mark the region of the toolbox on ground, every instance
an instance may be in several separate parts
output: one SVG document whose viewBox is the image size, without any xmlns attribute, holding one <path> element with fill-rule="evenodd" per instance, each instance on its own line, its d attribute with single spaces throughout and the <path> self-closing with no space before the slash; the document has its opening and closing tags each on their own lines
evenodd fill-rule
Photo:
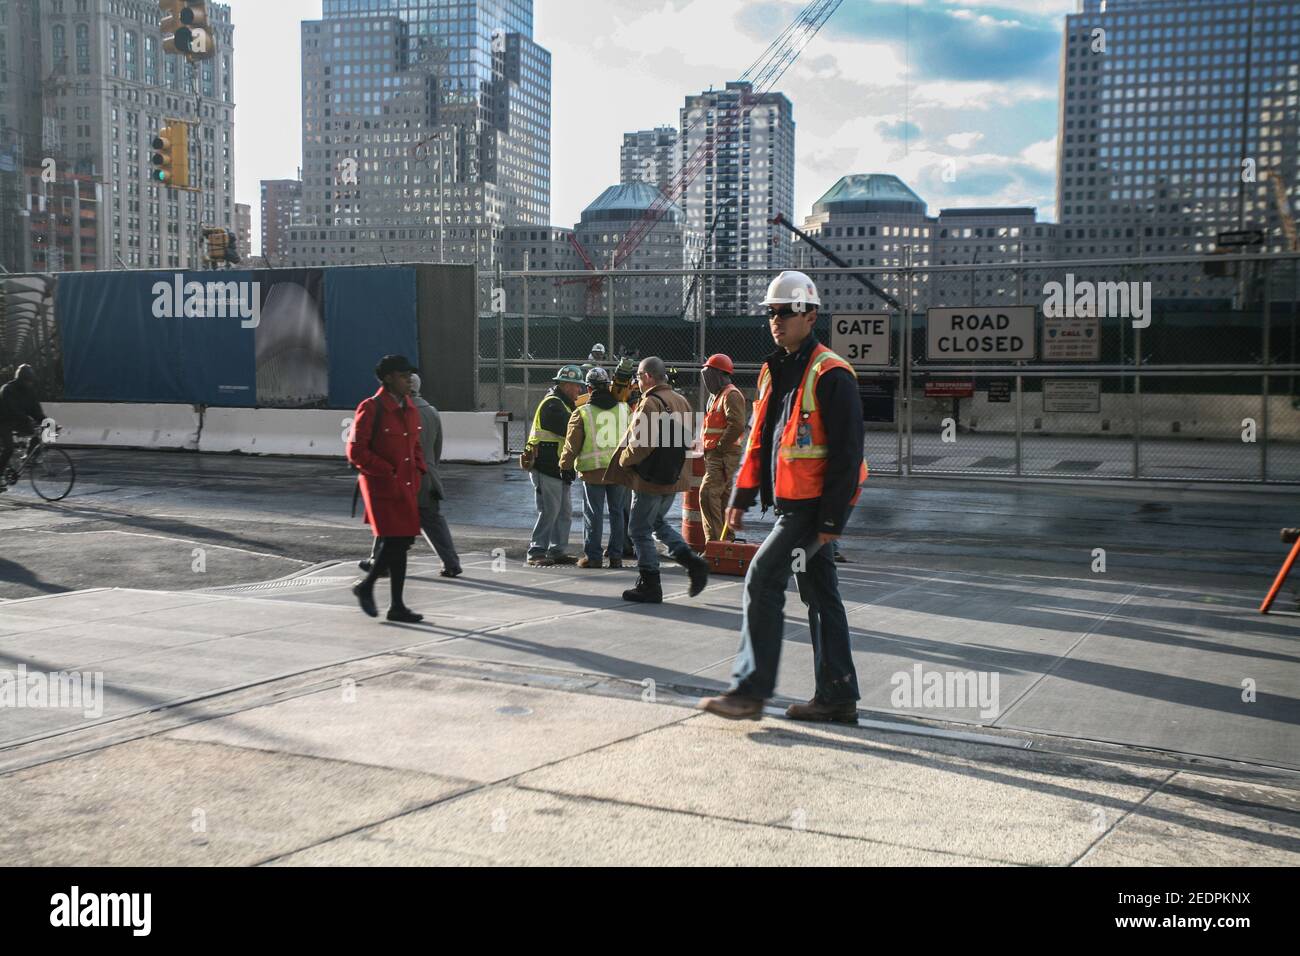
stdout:
<svg viewBox="0 0 1300 956">
<path fill-rule="evenodd" d="M 744 577 L 754 556 L 760 545 L 740 541 L 708 541 L 705 547 L 704 557 L 708 564 L 710 573 Z"/>
</svg>

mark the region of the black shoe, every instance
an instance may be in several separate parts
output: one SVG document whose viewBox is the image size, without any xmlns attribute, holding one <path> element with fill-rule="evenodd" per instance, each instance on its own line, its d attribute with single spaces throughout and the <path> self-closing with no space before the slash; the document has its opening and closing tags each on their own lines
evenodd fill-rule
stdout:
<svg viewBox="0 0 1300 956">
<path fill-rule="evenodd" d="M 459 568 L 453 569 L 444 568 L 440 573 L 440 576 L 448 578 L 454 578 L 459 576 L 463 573 L 463 569 Z"/>
<path fill-rule="evenodd" d="M 378 611 L 374 599 L 373 590 L 373 586 L 368 587 L 363 583 L 357 583 L 352 588 L 352 592 L 357 598 L 361 608 L 366 615 L 373 618 L 378 616 Z"/>
<path fill-rule="evenodd" d="M 371 559 L 364 559 L 357 564 L 361 570 L 368 573 L 372 570 L 373 562 Z M 387 578 L 389 575 L 386 568 L 377 575 L 378 578 Z"/>
<path fill-rule="evenodd" d="M 834 552 L 833 559 L 835 563 L 849 563 L 849 561 L 843 553 L 838 550 Z"/>
<path fill-rule="evenodd" d="M 631 544 L 626 544 L 623 550 L 623 558 L 633 558 L 636 556 L 634 546 Z"/>
<path fill-rule="evenodd" d="M 636 584 L 633 589 L 625 590 L 622 595 L 623 600 L 638 603 L 662 603 L 663 597 L 659 571 L 653 571 L 641 570 Z"/>
<path fill-rule="evenodd" d="M 688 570 L 690 582 L 689 596 L 695 597 L 707 586 L 709 575 L 708 563 L 692 550 L 688 548 L 673 559 Z"/>
<path fill-rule="evenodd" d="M 418 623 L 424 619 L 422 615 L 414 612 L 403 606 L 399 607 L 390 608 L 386 616 L 387 620 L 391 622 L 408 623 Z"/>
<path fill-rule="evenodd" d="M 549 555 L 554 565 L 565 565 L 563 566 L 576 565 L 578 562 L 578 558 L 564 553 L 558 553 Z"/>
</svg>

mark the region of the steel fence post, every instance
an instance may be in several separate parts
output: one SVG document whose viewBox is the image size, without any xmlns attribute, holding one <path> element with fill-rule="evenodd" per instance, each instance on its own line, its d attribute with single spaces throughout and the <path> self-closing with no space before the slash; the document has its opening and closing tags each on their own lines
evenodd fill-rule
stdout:
<svg viewBox="0 0 1300 956">
<path fill-rule="evenodd" d="M 1261 481 L 1266 483 L 1268 479 L 1268 451 L 1270 418 L 1269 409 L 1270 389 L 1271 383 L 1269 373 L 1271 362 L 1271 274 L 1268 263 L 1262 261 L 1257 264 L 1259 271 L 1259 279 L 1263 287 L 1260 298 L 1263 327 L 1262 329 L 1263 369 L 1261 396 L 1261 416 L 1259 433 Z"/>
</svg>

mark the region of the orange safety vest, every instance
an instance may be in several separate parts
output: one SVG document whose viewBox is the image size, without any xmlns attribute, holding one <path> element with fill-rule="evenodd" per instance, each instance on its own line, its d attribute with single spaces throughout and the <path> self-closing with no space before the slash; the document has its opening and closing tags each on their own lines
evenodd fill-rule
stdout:
<svg viewBox="0 0 1300 956">
<path fill-rule="evenodd" d="M 724 401 L 729 392 L 740 390 L 732 383 L 728 383 L 722 392 L 712 398 L 709 403 L 704 425 L 702 446 L 704 450 L 711 450 L 718 447 L 722 436 L 727 427 L 727 418 Z M 739 445 L 739 440 L 734 444 Z"/>
<path fill-rule="evenodd" d="M 852 366 L 824 345 L 818 343 L 811 354 L 799 388 L 798 406 L 793 408 L 780 437 L 776 473 L 774 477 L 774 497 L 779 500 L 803 500 L 819 498 L 822 494 L 828 453 L 825 428 L 816 400 L 816 386 L 821 375 L 834 368 L 844 368 L 857 378 Z M 760 374 L 752 426 L 737 480 L 737 488 L 755 489 L 759 486 L 761 441 L 771 392 L 770 368 L 765 364 Z M 865 458 L 860 467 L 859 481 L 851 502 L 855 504 L 869 473 Z"/>
</svg>

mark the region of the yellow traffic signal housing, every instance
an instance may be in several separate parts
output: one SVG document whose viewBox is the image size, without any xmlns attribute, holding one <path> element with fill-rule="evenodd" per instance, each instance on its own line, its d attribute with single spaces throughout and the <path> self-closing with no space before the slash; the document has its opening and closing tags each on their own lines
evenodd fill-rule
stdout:
<svg viewBox="0 0 1300 956">
<path fill-rule="evenodd" d="M 207 0 L 158 0 L 163 17 L 160 26 L 164 39 L 163 47 L 167 54 L 182 54 L 192 61 L 211 58 L 215 53 L 215 34 L 211 26 Z"/>
<path fill-rule="evenodd" d="M 166 120 L 163 128 L 150 143 L 153 149 L 151 177 L 153 181 L 171 188 L 190 189 L 189 170 L 188 125 L 180 120 Z"/>
<path fill-rule="evenodd" d="M 206 259 L 210 262 L 220 262 L 239 263 L 241 260 L 239 255 L 237 238 L 233 232 L 222 227 L 202 227 L 201 233 L 206 246 Z"/>
</svg>

